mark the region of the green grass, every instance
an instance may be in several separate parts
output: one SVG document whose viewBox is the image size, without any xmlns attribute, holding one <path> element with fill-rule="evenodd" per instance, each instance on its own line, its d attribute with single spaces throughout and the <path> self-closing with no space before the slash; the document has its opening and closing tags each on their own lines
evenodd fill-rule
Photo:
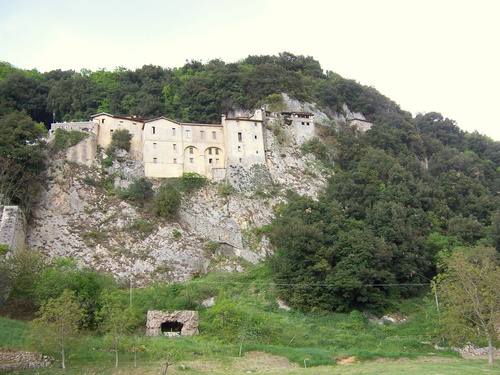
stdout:
<svg viewBox="0 0 500 375">
<path fill-rule="evenodd" d="M 26 347 L 25 332 L 27 329 L 27 324 L 22 322 L 2 317 L 0 317 L 0 348 L 8 350 Z"/>
<path fill-rule="evenodd" d="M 108 351 L 102 338 L 94 333 L 84 336 L 68 353 L 66 374 L 161 374 L 167 354 L 174 365 L 167 372 L 193 374 L 245 373 L 240 367 L 256 373 L 265 373 L 256 351 L 264 358 L 279 358 L 289 364 L 272 373 L 293 374 L 306 370 L 313 374 L 356 374 L 427 373 L 431 374 L 498 373 L 498 367 L 487 367 L 484 361 L 464 361 L 454 350 L 436 351 L 433 345 L 438 342 L 437 317 L 433 303 L 423 298 L 407 301 L 393 308 L 412 318 L 406 323 L 378 324 L 370 321 L 360 312 L 354 311 L 348 314 L 332 313 L 324 311 L 305 312 L 279 309 L 274 287 L 269 281 L 269 272 L 264 263 L 252 267 L 240 274 L 216 272 L 183 284 L 153 284 L 146 288 L 133 290 L 133 302 L 144 316 L 136 341 L 148 350 L 137 354 L 140 371 L 133 368 L 133 353 L 124 350 L 120 352 L 120 371 L 114 371 L 114 354 Z M 151 309 L 166 310 L 196 309 L 200 316 L 200 336 L 177 339 L 153 338 L 143 336 L 146 312 Z M 2 318 L 0 322 L 0 344 L 2 348 L 29 348 L 25 339 L 26 324 Z M 385 362 L 377 364 L 345 366 L 335 365 L 335 360 L 354 356 L 358 361 Z M 203 307 L 200 302 L 214 296 L 216 304 L 212 307 Z M 39 369 L 32 373 L 47 374 L 58 373 L 57 367 L 50 369 Z M 128 302 L 129 294 L 126 289 L 116 294 Z M 178 366 L 185 363 L 191 369 L 181 370 Z M 57 353 L 45 353 L 58 358 Z M 427 358 L 429 364 L 420 359 Z M 243 357 L 238 357 L 241 349 Z"/>
</svg>

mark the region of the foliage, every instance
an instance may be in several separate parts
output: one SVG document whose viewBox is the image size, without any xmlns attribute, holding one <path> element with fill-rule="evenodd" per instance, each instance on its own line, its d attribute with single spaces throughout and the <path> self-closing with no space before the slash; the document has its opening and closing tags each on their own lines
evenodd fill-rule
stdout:
<svg viewBox="0 0 500 375">
<path fill-rule="evenodd" d="M 155 199 L 154 211 L 157 216 L 166 217 L 170 217 L 176 213 L 179 208 L 181 204 L 181 196 L 178 190 L 172 184 L 168 184 L 160 187 L 159 191 Z"/>
<path fill-rule="evenodd" d="M 493 364 L 493 343 L 498 340 L 497 328 L 500 323 L 500 292 L 498 288 L 500 281 L 500 270 L 498 253 L 492 248 L 474 247 L 455 252 L 447 261 L 447 267 L 444 273 L 439 276 L 439 293 L 443 302 L 444 309 L 442 322 L 444 326 L 443 333 L 454 343 L 462 345 L 470 341 L 479 343 L 481 339 L 487 339 L 489 351 L 489 363 Z"/>
<path fill-rule="evenodd" d="M 73 292 L 66 290 L 57 298 L 53 299 L 52 298 L 42 305 L 38 313 L 38 317 L 29 324 L 30 328 L 30 337 L 33 343 L 36 347 L 45 351 L 54 351 L 61 354 L 61 364 L 63 371 L 66 367 L 66 354 L 71 344 L 73 338 L 78 337 L 79 326 L 85 314 L 84 310 L 79 307 Z"/>
<path fill-rule="evenodd" d="M 55 132 L 53 141 L 50 148 L 52 152 L 56 152 L 60 151 L 77 144 L 88 136 L 88 133 L 77 131 L 72 130 L 68 132 L 62 129 L 58 128 Z"/>
<path fill-rule="evenodd" d="M 119 190 L 118 195 L 119 199 L 126 199 L 138 204 L 142 204 L 152 199 L 154 195 L 154 191 L 152 187 L 152 183 L 146 178 L 143 177 L 138 179 L 134 179 L 128 187 L 124 189 Z"/>
<path fill-rule="evenodd" d="M 0 117 L 0 131 L 2 135 L 0 138 L 0 194 L 1 204 L 7 204 L 20 205 L 28 214 L 37 197 L 38 191 L 44 179 L 43 172 L 45 165 L 44 143 L 41 139 L 45 132 L 42 125 L 36 123 L 24 112 L 20 112 L 16 111 Z"/>
<path fill-rule="evenodd" d="M 157 230 L 157 225 L 146 220 L 137 219 L 133 222 L 132 226 L 134 229 L 140 232 L 145 234 L 149 234 Z"/>
<path fill-rule="evenodd" d="M 45 303 L 50 299 L 58 298 L 65 290 L 69 290 L 73 292 L 79 305 L 86 313 L 85 319 L 81 321 L 82 327 L 93 329 L 97 326 L 98 322 L 97 314 L 102 305 L 102 293 L 107 291 L 116 289 L 116 283 L 112 276 L 107 275 L 88 269 L 79 269 L 75 260 L 68 258 L 55 258 L 52 265 L 43 270 L 35 287 L 35 294 L 41 304 Z"/>
<path fill-rule="evenodd" d="M 130 333 L 137 325 L 140 319 L 136 310 L 131 306 L 126 304 L 115 295 L 107 294 L 103 296 L 103 305 L 99 313 L 100 321 L 101 319 L 100 330 L 105 333 L 106 333 L 109 344 L 115 353 L 115 367 L 118 367 L 118 354 L 127 333 Z"/>
<path fill-rule="evenodd" d="M 36 286 L 40 280 L 42 273 L 47 266 L 45 258 L 39 252 L 31 250 L 19 250 L 12 252 L 9 258 L 0 263 L 0 277 L 1 287 L 3 291 L 9 290 L 11 298 L 33 298 L 37 296 L 36 291 Z"/>
<path fill-rule="evenodd" d="M 128 152 L 130 150 L 131 144 L 132 135 L 128 130 L 124 129 L 118 129 L 112 133 L 111 142 L 109 147 L 114 150 L 116 149 L 120 149 L 124 150 Z"/>
<path fill-rule="evenodd" d="M 207 181 L 206 177 L 199 174 L 195 172 L 191 172 L 187 173 L 183 173 L 177 181 L 178 189 L 182 192 L 186 193 L 190 193 L 194 191 L 199 189 L 205 185 Z"/>
</svg>

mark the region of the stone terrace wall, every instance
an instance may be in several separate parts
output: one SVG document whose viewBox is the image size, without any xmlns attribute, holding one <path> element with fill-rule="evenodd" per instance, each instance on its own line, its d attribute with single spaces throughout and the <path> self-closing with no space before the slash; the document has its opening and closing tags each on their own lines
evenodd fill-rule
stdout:
<svg viewBox="0 0 500 375">
<path fill-rule="evenodd" d="M 26 238 L 27 222 L 24 214 L 18 206 L 0 206 L 0 244 L 7 244 L 11 250 L 22 249 L 26 247 Z"/>
</svg>

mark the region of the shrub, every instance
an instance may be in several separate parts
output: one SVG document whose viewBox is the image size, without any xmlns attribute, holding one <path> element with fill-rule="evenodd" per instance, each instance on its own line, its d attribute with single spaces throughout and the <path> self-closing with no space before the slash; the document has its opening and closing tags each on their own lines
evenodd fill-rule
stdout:
<svg viewBox="0 0 500 375">
<path fill-rule="evenodd" d="M 152 198 L 154 194 L 152 187 L 152 183 L 146 178 L 141 178 L 137 179 L 134 179 L 130 185 L 125 189 L 121 189 L 118 193 L 118 197 L 121 199 L 126 199 L 136 203 L 142 203 Z"/>
<path fill-rule="evenodd" d="M 183 192 L 191 192 L 204 186 L 207 180 L 206 177 L 194 172 L 188 173 L 183 173 L 179 180 L 179 189 Z"/>
<path fill-rule="evenodd" d="M 226 182 L 220 186 L 218 190 L 218 193 L 222 196 L 228 196 L 234 193 L 237 190 L 228 182 Z"/>
<path fill-rule="evenodd" d="M 154 211 L 157 216 L 168 217 L 176 213 L 181 203 L 181 197 L 179 192 L 174 186 L 169 184 L 161 187 L 158 193 L 154 207 Z"/>
<path fill-rule="evenodd" d="M 145 220 L 136 219 L 138 220 L 135 220 L 132 226 L 133 228 L 142 233 L 150 233 L 156 230 L 158 228 L 155 224 Z"/>
<path fill-rule="evenodd" d="M 88 133 L 73 130 L 68 132 L 62 129 L 56 129 L 54 139 L 51 148 L 51 152 L 56 152 L 60 151 L 77 144 L 88 136 Z"/>
<path fill-rule="evenodd" d="M 132 135 L 128 130 L 124 129 L 119 129 L 115 131 L 114 131 L 112 135 L 112 139 L 110 144 L 110 148 L 113 149 L 122 149 L 128 152 L 130 150 L 131 144 Z"/>
</svg>

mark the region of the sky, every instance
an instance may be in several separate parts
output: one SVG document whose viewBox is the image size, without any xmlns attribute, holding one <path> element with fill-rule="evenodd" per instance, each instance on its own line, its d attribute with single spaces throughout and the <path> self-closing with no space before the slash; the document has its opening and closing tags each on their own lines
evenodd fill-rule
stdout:
<svg viewBox="0 0 500 375">
<path fill-rule="evenodd" d="M 205 62 L 219 58 L 227 63 L 236 62 L 250 55 L 276 55 L 285 51 L 298 55 L 311 56 L 321 64 L 322 68 L 376 89 L 411 113 L 439 112 L 445 117 L 455 120 L 459 127 L 470 132 L 475 130 L 500 142 L 500 115 L 496 114 L 500 99 L 500 0 L 492 0 L 200 0 L 0 0 L 0 59 L 22 69 L 36 69 L 42 72 L 58 69 L 66 70 L 127 68 L 133 70 L 149 64 L 172 68 L 183 66 L 189 59 Z"/>
</svg>

